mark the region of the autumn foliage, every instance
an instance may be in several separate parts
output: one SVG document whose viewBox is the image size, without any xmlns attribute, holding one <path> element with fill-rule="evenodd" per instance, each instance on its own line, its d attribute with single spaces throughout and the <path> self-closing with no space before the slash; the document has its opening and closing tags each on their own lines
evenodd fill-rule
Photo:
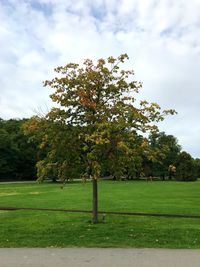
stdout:
<svg viewBox="0 0 200 267">
<path fill-rule="evenodd" d="M 141 135 L 146 132 L 154 132 L 158 131 L 157 122 L 162 121 L 166 115 L 175 113 L 175 110 L 161 110 L 160 106 L 156 103 L 150 103 L 145 100 L 136 103 L 137 95 L 143 84 L 132 79 L 134 75 L 133 70 L 127 70 L 121 69 L 120 65 L 129 59 L 127 54 L 123 54 L 116 58 L 110 57 L 106 59 L 100 59 L 95 63 L 89 59 L 85 60 L 82 65 L 72 63 L 56 68 L 54 72 L 58 73 L 58 77 L 44 82 L 44 86 L 50 86 L 55 92 L 49 96 L 57 105 L 39 122 L 42 126 L 44 135 L 42 138 L 43 148 L 48 147 L 45 158 L 37 164 L 39 178 L 43 179 L 48 172 L 63 180 L 67 180 L 77 175 L 84 178 L 90 177 L 95 181 L 102 175 L 106 174 L 113 175 L 116 179 L 128 174 L 135 169 L 141 164 L 141 155 L 145 150 L 147 143 Z M 34 123 L 30 129 L 35 127 Z"/>
</svg>

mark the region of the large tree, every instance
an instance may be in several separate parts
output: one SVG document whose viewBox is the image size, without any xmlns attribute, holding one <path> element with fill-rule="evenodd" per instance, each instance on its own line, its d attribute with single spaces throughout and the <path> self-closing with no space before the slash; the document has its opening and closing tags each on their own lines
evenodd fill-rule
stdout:
<svg viewBox="0 0 200 267">
<path fill-rule="evenodd" d="M 134 161 L 137 149 L 144 146 L 143 142 L 139 142 L 137 147 L 132 144 L 136 144 L 138 135 L 147 131 L 153 131 L 157 130 L 156 123 L 164 119 L 165 115 L 174 113 L 174 110 L 166 110 L 162 111 L 160 107 L 157 103 L 148 103 L 146 100 L 136 104 L 136 94 L 142 85 L 140 82 L 130 80 L 134 73 L 132 70 L 122 70 L 119 65 L 129 58 L 126 53 L 116 58 L 110 57 L 106 60 L 100 58 L 95 65 L 92 60 L 86 59 L 82 65 L 71 63 L 55 69 L 59 77 L 44 82 L 44 86 L 49 86 L 56 91 L 50 96 L 53 101 L 57 103 L 57 107 L 53 108 L 47 115 L 45 119 L 52 124 L 55 131 L 54 138 L 51 137 L 51 143 L 58 144 L 58 132 L 63 131 L 61 135 L 68 135 L 73 128 L 74 132 L 65 144 L 66 153 L 72 151 L 73 143 L 76 139 L 76 150 L 80 150 L 76 159 L 77 165 L 73 166 L 73 158 L 69 157 L 65 158 L 66 168 L 70 167 L 75 168 L 80 165 L 81 177 L 91 177 L 93 185 L 93 221 L 95 224 L 98 220 L 97 180 L 103 172 L 107 171 L 118 177 L 127 171 L 128 166 Z M 55 156 L 57 150 L 62 150 L 60 146 L 54 145 L 54 152 L 49 154 L 52 154 L 54 166 L 59 166 L 65 156 L 59 157 Z"/>
</svg>

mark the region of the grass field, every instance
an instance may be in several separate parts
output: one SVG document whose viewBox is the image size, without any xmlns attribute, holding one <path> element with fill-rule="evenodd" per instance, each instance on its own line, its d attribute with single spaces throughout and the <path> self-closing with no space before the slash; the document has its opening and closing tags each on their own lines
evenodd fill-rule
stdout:
<svg viewBox="0 0 200 267">
<path fill-rule="evenodd" d="M 91 214 L 42 211 L 0 211 L 0 247 L 65 247 L 69 246 L 90 247 L 154 247 L 177 248 L 200 248 L 200 219 L 171 218 L 136 216 L 106 215 L 106 221 L 102 223 L 102 215 L 100 215 L 100 223 L 96 225 L 90 224 Z M 200 215 L 200 182 L 183 183 L 183 182 L 127 182 L 99 181 L 99 211 L 120 211 L 171 214 Z M 80 209 L 91 210 L 91 201 L 92 192 L 91 182 L 85 184 L 79 183 L 68 183 L 62 190 L 59 184 L 52 184 L 48 183 L 40 184 L 32 184 L 28 183 L 20 184 L 0 184 L 0 207 L 11 207 L 75 209 Z"/>
</svg>

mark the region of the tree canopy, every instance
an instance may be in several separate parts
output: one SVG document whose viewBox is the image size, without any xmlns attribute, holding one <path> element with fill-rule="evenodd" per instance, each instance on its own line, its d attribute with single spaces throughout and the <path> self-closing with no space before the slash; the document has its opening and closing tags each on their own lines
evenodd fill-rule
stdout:
<svg viewBox="0 0 200 267">
<path fill-rule="evenodd" d="M 51 87 L 56 91 L 49 97 L 60 106 L 52 109 L 47 115 L 46 119 L 54 123 L 70 127 L 74 126 L 78 132 L 78 137 L 84 145 L 83 149 L 87 159 L 87 163 L 90 167 L 93 173 L 93 177 L 99 176 L 100 163 L 98 159 L 100 154 L 105 152 L 105 148 L 109 147 L 108 151 L 115 149 L 128 153 L 127 140 L 131 138 L 134 144 L 137 134 L 149 131 L 153 131 L 157 130 L 156 123 L 164 119 L 164 116 L 168 114 L 174 114 L 175 110 L 167 110 L 161 111 L 160 106 L 156 103 L 149 103 L 146 101 L 140 101 L 139 105 L 136 104 L 136 95 L 141 87 L 142 83 L 130 79 L 135 73 L 131 70 L 122 70 L 119 65 L 129 58 L 126 53 L 116 58 L 110 57 L 106 60 L 102 59 L 98 60 L 96 65 L 89 59 L 85 60 L 82 66 L 74 63 L 70 63 L 63 67 L 59 67 L 54 70 L 60 75 L 52 80 L 45 81 L 43 85 Z"/>
</svg>

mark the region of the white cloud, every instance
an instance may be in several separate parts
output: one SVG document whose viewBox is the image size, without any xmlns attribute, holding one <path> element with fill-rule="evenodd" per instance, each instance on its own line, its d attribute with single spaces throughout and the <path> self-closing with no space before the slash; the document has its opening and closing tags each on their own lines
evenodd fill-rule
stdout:
<svg viewBox="0 0 200 267">
<path fill-rule="evenodd" d="M 195 156 L 200 156 L 200 150 L 198 146 L 200 139 L 198 135 L 199 129 L 199 120 L 198 115 L 200 111 L 199 89 L 200 79 L 199 75 L 200 63 L 200 43 L 199 39 L 200 31 L 200 0 L 181 0 L 177 1 L 167 0 L 160 1 L 156 0 L 35 0 L 1 0 L 0 5 L 0 43 L 1 47 L 0 54 L 1 58 L 0 67 L 1 80 L 0 111 L 0 117 L 8 118 L 13 117 L 24 117 L 33 115 L 33 110 L 39 107 L 46 109 L 46 104 L 50 106 L 49 94 L 50 90 L 42 88 L 42 81 L 52 76 L 54 67 L 72 61 L 80 61 L 84 58 L 90 57 L 94 59 L 111 55 L 116 56 L 125 52 L 129 54 L 130 60 L 127 66 L 134 68 L 137 80 L 143 81 L 144 86 L 141 92 L 141 97 L 160 103 L 165 108 L 175 108 L 179 113 L 176 117 L 166 119 L 161 125 L 161 129 L 178 137 L 182 146 Z"/>
</svg>

